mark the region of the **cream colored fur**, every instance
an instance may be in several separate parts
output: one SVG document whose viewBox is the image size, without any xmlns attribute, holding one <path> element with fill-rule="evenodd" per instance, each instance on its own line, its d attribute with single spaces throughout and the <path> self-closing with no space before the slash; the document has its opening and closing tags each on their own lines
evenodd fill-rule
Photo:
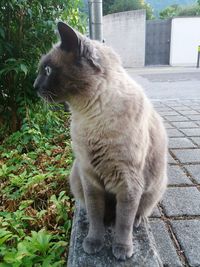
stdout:
<svg viewBox="0 0 200 267">
<path fill-rule="evenodd" d="M 113 253 L 116 258 L 124 260 L 133 255 L 132 233 L 133 225 L 139 226 L 141 220 L 150 215 L 154 207 L 160 199 L 166 188 L 167 182 L 166 168 L 167 164 L 167 137 L 162 120 L 153 107 L 140 86 L 129 77 L 123 68 L 118 56 L 108 46 L 90 40 L 76 32 L 66 25 L 60 24 L 59 29 L 61 40 L 61 46 L 57 46 L 42 60 L 53 59 L 55 66 L 61 66 L 62 72 L 60 80 L 60 87 L 51 89 L 59 101 L 68 101 L 72 113 L 71 130 L 72 143 L 75 159 L 70 178 L 71 189 L 76 199 L 81 200 L 86 209 L 89 221 L 89 229 L 88 234 L 83 243 L 84 250 L 88 253 L 96 253 L 102 248 L 103 244 L 105 227 L 104 226 L 105 201 L 106 195 L 112 195 L 116 200 L 116 210 L 115 233 L 113 240 Z M 81 67 L 74 63 L 77 59 L 77 49 L 80 57 Z M 44 82 L 39 86 L 40 75 L 36 87 L 44 87 Z M 68 34 L 71 41 L 70 46 L 67 46 Z M 51 86 L 45 86 L 49 92 Z"/>
</svg>

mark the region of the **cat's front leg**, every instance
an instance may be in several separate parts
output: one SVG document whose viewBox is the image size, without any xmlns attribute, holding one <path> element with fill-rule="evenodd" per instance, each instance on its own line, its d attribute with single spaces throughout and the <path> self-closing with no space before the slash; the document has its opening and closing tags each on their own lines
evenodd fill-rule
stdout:
<svg viewBox="0 0 200 267">
<path fill-rule="evenodd" d="M 118 192 L 116 196 L 117 201 L 116 212 L 116 217 L 115 234 L 112 249 L 114 255 L 117 259 L 122 260 L 126 260 L 126 259 L 131 257 L 133 253 L 133 246 L 132 237 L 133 225 L 136 214 L 141 196 L 142 192 L 141 188 L 136 186 L 131 187 L 126 185 L 127 186 L 122 186 L 118 191 Z"/>
<path fill-rule="evenodd" d="M 85 252 L 89 254 L 93 254 L 101 250 L 103 246 L 104 240 L 104 236 L 105 230 L 103 220 L 104 216 L 105 202 L 105 196 L 104 191 L 88 182 L 89 181 L 84 181 L 83 183 L 85 200 L 87 213 L 89 221 L 89 229 L 87 237 L 84 239 L 83 246 Z"/>
</svg>

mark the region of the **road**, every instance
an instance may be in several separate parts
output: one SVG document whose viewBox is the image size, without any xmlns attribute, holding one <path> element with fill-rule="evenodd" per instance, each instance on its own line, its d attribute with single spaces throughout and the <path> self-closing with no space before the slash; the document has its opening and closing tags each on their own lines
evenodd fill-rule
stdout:
<svg viewBox="0 0 200 267">
<path fill-rule="evenodd" d="M 142 85 L 148 96 L 152 99 L 160 99 L 164 100 L 179 99 L 200 99 L 200 69 L 189 67 L 185 68 L 181 67 L 147 67 L 139 69 L 135 68 L 127 69 L 127 71 L 132 78 Z"/>
</svg>

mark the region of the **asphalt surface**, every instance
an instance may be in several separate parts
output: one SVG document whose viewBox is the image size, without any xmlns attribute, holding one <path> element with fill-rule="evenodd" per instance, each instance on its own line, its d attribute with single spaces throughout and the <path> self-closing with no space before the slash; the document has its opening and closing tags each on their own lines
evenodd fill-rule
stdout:
<svg viewBox="0 0 200 267">
<path fill-rule="evenodd" d="M 144 67 L 146 68 L 137 69 L 135 68 L 127 69 L 127 71 L 132 78 L 142 85 L 148 96 L 152 99 L 164 99 L 168 100 L 175 99 L 200 99 L 200 69 L 189 67 L 185 68 L 181 67 Z"/>
</svg>

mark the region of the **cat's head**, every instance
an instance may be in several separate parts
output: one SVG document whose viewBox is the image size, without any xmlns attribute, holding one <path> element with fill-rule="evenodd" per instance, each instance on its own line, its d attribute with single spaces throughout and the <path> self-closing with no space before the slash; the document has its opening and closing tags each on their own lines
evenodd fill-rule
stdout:
<svg viewBox="0 0 200 267">
<path fill-rule="evenodd" d="M 83 95 L 88 93 L 87 90 L 91 90 L 92 86 L 95 87 L 95 81 L 97 82 L 105 73 L 106 58 L 105 53 L 102 49 L 103 45 L 97 42 L 93 41 L 79 33 L 63 22 L 58 22 L 58 31 L 60 36 L 61 42 L 54 47 L 49 53 L 42 57 L 39 66 L 39 72 L 34 84 L 34 88 L 36 89 L 39 96 L 50 102 L 61 102 L 68 101 L 72 97 L 78 94 Z"/>
</svg>

